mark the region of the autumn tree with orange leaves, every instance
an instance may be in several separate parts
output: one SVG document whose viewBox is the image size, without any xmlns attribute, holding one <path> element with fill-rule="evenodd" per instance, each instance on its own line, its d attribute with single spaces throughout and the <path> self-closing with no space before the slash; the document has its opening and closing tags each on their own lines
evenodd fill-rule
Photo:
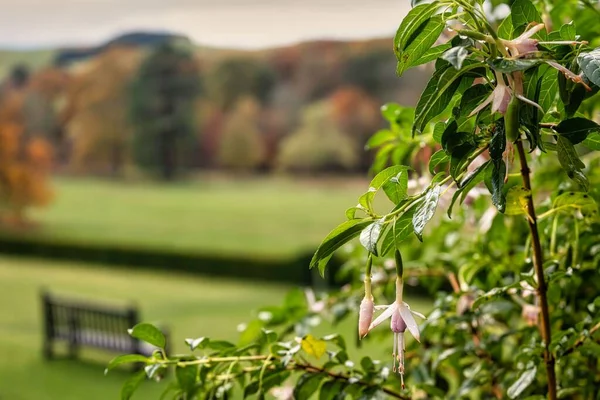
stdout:
<svg viewBox="0 0 600 400">
<path fill-rule="evenodd" d="M 21 68 L 16 68 L 0 94 L 0 222 L 21 225 L 26 221 L 25 212 L 29 207 L 46 205 L 52 199 L 52 192 L 48 184 L 48 175 L 52 162 L 52 149 L 50 145 L 41 135 L 27 130 L 24 108 L 28 87 L 28 78 Z"/>
</svg>

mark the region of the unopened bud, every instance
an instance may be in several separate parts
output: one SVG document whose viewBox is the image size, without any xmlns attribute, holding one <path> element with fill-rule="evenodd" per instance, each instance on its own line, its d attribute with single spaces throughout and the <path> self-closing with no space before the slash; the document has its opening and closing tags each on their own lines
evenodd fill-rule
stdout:
<svg viewBox="0 0 600 400">
<path fill-rule="evenodd" d="M 359 313 L 358 332 L 361 339 L 368 333 L 370 325 L 372 321 L 374 312 L 374 301 L 372 295 L 366 295 L 361 302 L 360 307 Z"/>
</svg>

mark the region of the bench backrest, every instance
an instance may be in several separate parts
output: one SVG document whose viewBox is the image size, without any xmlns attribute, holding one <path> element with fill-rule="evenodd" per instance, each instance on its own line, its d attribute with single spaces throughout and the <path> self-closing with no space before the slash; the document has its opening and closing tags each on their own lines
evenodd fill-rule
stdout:
<svg viewBox="0 0 600 400">
<path fill-rule="evenodd" d="M 127 330 L 139 322 L 137 310 L 133 307 L 119 308 L 59 298 L 44 292 L 42 296 L 43 306 L 43 316 L 45 324 L 45 334 L 48 339 L 62 339 L 77 343 L 87 344 L 92 346 L 119 349 L 136 352 L 137 341 L 128 336 Z"/>
</svg>

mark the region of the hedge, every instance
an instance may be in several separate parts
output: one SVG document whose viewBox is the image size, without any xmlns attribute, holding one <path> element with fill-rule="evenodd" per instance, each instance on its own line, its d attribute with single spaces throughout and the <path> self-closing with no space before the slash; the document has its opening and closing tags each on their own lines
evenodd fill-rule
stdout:
<svg viewBox="0 0 600 400">
<path fill-rule="evenodd" d="M 98 244 L 82 244 L 66 242 L 55 242 L 41 237 L 13 236 L 0 235 L 0 253 L 12 255 L 58 260 L 78 261 L 136 268 L 146 268 L 197 273 L 212 276 L 247 278 L 255 280 L 283 282 L 301 285 L 307 285 L 320 284 L 315 278 L 317 274 L 307 268 L 312 254 L 301 254 L 295 257 L 285 258 L 274 258 L 255 256 L 246 256 L 231 254 L 182 253 L 152 249 L 147 249 Z M 332 259 L 333 268 L 337 269 L 338 263 Z"/>
</svg>

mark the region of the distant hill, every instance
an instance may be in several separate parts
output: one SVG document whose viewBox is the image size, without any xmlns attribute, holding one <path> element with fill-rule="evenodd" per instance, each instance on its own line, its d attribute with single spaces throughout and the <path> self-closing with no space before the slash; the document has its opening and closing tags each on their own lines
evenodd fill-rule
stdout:
<svg viewBox="0 0 600 400">
<path fill-rule="evenodd" d="M 54 65 L 61 67 L 66 66 L 72 63 L 82 61 L 98 54 L 113 46 L 155 47 L 165 43 L 175 43 L 192 47 L 191 41 L 187 37 L 170 33 L 144 32 L 132 32 L 118 36 L 99 46 L 94 47 L 76 48 L 70 48 L 58 50 L 54 58 Z"/>
<path fill-rule="evenodd" d="M 34 70 L 47 65 L 67 66 L 73 63 L 83 61 L 100 53 L 112 46 L 129 46 L 152 47 L 167 42 L 174 42 L 193 49 L 196 56 L 209 62 L 218 61 L 224 58 L 241 55 L 252 56 L 259 58 L 268 57 L 279 52 L 296 49 L 300 51 L 316 47 L 345 48 L 351 51 L 374 47 L 379 48 L 390 46 L 392 42 L 390 38 L 348 41 L 324 40 L 303 42 L 291 45 L 257 50 L 247 50 L 231 48 L 221 48 L 194 44 L 185 36 L 171 33 L 159 32 L 130 32 L 118 36 L 98 46 L 32 50 L 0 50 L 0 80 L 4 79 L 15 65 L 22 64 Z"/>
</svg>

